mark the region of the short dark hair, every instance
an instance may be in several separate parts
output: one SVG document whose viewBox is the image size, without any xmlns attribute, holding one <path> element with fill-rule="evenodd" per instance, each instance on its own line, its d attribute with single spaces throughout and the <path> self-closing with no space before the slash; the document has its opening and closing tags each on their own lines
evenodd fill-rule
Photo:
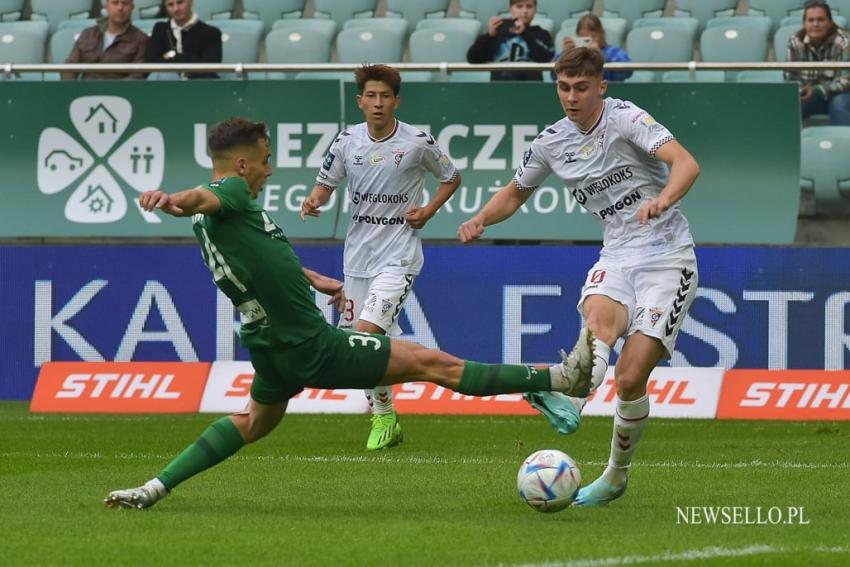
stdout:
<svg viewBox="0 0 850 567">
<path fill-rule="evenodd" d="M 208 144 L 211 155 L 215 157 L 228 150 L 239 147 L 253 146 L 260 140 L 270 140 L 268 128 L 265 123 L 252 121 L 239 117 L 231 117 L 215 125 L 208 134 Z"/>
<path fill-rule="evenodd" d="M 599 50 L 586 47 L 574 47 L 573 49 L 567 50 L 562 53 L 555 64 L 554 69 L 556 76 L 566 72 L 567 77 L 583 76 L 603 76 L 604 57 Z"/>
<path fill-rule="evenodd" d="M 362 94 L 364 90 L 366 82 L 371 81 L 378 81 L 386 83 L 393 91 L 394 95 L 398 96 L 401 86 L 401 77 L 398 70 L 390 66 L 382 64 L 378 64 L 370 65 L 366 64 L 357 69 L 354 74 L 357 87 L 360 94 Z"/>
</svg>

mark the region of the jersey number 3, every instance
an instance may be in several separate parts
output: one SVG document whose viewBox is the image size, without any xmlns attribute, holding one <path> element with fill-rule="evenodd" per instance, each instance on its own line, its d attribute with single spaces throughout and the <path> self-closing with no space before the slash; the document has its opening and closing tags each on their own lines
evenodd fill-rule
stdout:
<svg viewBox="0 0 850 567">
<path fill-rule="evenodd" d="M 381 346 L 381 341 L 377 338 L 367 333 L 359 332 L 354 332 L 348 336 L 348 341 L 351 347 L 361 346 L 364 347 L 372 346 L 374 350 L 379 350 Z"/>
</svg>

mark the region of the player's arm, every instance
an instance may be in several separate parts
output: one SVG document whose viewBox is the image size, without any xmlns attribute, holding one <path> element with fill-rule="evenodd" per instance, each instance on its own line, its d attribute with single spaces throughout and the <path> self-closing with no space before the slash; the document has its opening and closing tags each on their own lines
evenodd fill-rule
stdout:
<svg viewBox="0 0 850 567">
<path fill-rule="evenodd" d="M 460 226 L 458 230 L 458 236 L 461 242 L 468 242 L 479 238 L 483 235 L 485 227 L 502 221 L 513 215 L 526 201 L 533 192 L 521 190 L 517 185 L 516 180 L 512 180 L 509 184 L 498 191 L 477 214 Z"/>
<path fill-rule="evenodd" d="M 318 291 L 330 296 L 328 304 L 335 304 L 337 309 L 341 314 L 345 305 L 345 295 L 343 289 L 343 283 L 333 278 L 328 277 L 306 268 L 302 268 L 304 273 L 312 287 Z"/>
<path fill-rule="evenodd" d="M 451 181 L 445 182 L 441 182 L 433 199 L 425 206 L 412 208 L 405 213 L 405 217 L 409 225 L 415 229 L 421 229 L 451 197 L 460 185 L 461 181 L 461 177 L 458 173 Z"/>
<path fill-rule="evenodd" d="M 700 172 L 699 164 L 691 154 L 677 141 L 673 139 L 663 144 L 655 153 L 655 157 L 664 162 L 670 167 L 670 171 L 667 184 L 659 195 L 654 199 L 644 202 L 639 210 L 638 216 L 641 223 L 646 223 L 651 219 L 659 216 L 685 196 L 697 178 Z"/>
<path fill-rule="evenodd" d="M 315 185 L 312 190 L 310 195 L 302 201 L 300 217 L 302 221 L 308 216 L 318 217 L 321 212 L 319 208 L 328 202 L 333 191 L 327 187 L 320 185 Z"/>
<path fill-rule="evenodd" d="M 189 189 L 172 194 L 168 194 L 158 190 L 147 191 L 142 193 L 140 197 L 140 207 L 149 212 L 158 209 L 167 214 L 178 217 L 191 216 L 198 213 L 206 215 L 216 215 L 221 209 L 221 201 L 213 192 L 207 189 Z"/>
</svg>

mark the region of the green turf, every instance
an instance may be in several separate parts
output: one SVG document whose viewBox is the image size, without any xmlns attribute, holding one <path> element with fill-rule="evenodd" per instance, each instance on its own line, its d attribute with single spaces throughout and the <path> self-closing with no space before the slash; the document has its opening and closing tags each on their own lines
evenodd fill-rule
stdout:
<svg viewBox="0 0 850 567">
<path fill-rule="evenodd" d="M 541 418 L 402 416 L 406 443 L 379 455 L 363 451 L 368 430 L 367 416 L 290 415 L 269 438 L 246 448 L 229 461 L 184 484 L 151 511 L 105 510 L 101 501 L 109 490 L 142 484 L 203 430 L 214 416 L 87 416 L 31 415 L 23 403 L 4 402 L 0 404 L 0 562 L 4 565 L 87 564 L 239 565 L 493 565 L 536 564 L 567 565 L 676 564 L 706 556 L 710 565 L 850 565 L 850 423 L 720 422 L 652 419 L 640 445 L 627 494 L 606 509 L 572 509 L 549 515 L 534 512 L 516 495 L 515 476 L 520 463 L 531 451 L 548 447 L 563 449 L 577 460 L 587 483 L 602 471 L 608 450 L 611 418 L 587 418 L 576 435 L 560 438 Z M 808 525 L 688 525 L 677 522 L 676 506 L 802 506 Z"/>
</svg>

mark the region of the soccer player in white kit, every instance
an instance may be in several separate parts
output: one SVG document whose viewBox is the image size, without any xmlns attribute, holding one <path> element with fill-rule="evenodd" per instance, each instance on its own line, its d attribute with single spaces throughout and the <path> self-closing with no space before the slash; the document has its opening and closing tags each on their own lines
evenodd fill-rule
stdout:
<svg viewBox="0 0 850 567">
<path fill-rule="evenodd" d="M 365 121 L 342 131 L 329 149 L 310 195 L 302 202 L 301 218 L 316 216 L 343 179 L 347 177 L 351 218 L 345 241 L 344 262 L 344 291 L 348 299 L 339 326 L 367 332 L 394 335 L 399 334 L 398 315 L 424 262 L 421 242 L 418 232 L 452 195 L 460 184 L 461 178 L 456 168 L 431 135 L 396 119 L 394 115 L 401 102 L 399 95 L 401 80 L 398 70 L 385 65 L 366 65 L 354 72 L 358 89 L 357 104 L 364 114 Z M 367 393 L 372 411 L 372 427 L 367 443 L 367 451 L 390 447 L 402 441 L 402 432 L 393 404 L 391 386 L 380 386 Z M 422 206 L 425 177 L 430 171 L 440 182 L 432 200 Z"/>
<path fill-rule="evenodd" d="M 482 237 L 484 227 L 510 218 L 552 172 L 562 179 L 577 201 L 603 224 L 604 238 L 599 260 L 588 273 L 578 305 L 585 321 L 576 350 L 587 351 L 590 336 L 594 361 L 590 379 L 593 390 L 604 380 L 611 349 L 620 337 L 626 339 L 615 368 L 617 400 L 609 462 L 601 477 L 579 490 L 574 506 L 601 506 L 625 493 L 631 460 L 650 413 L 646 387 L 650 372 L 662 358 L 669 358 L 673 351 L 676 337 L 696 293 L 698 274 L 690 228 L 677 203 L 684 197 L 700 173 L 698 163 L 664 126 L 631 102 L 606 97 L 602 54 L 590 48 L 575 48 L 564 53 L 556 63 L 557 93 L 567 117 L 543 130 L 532 143 L 510 183 L 495 194 L 480 212 L 459 227 L 458 236 L 463 243 Z M 572 433 L 578 426 L 585 400 L 563 396 L 533 395 L 525 397 L 562 433 Z"/>
</svg>

